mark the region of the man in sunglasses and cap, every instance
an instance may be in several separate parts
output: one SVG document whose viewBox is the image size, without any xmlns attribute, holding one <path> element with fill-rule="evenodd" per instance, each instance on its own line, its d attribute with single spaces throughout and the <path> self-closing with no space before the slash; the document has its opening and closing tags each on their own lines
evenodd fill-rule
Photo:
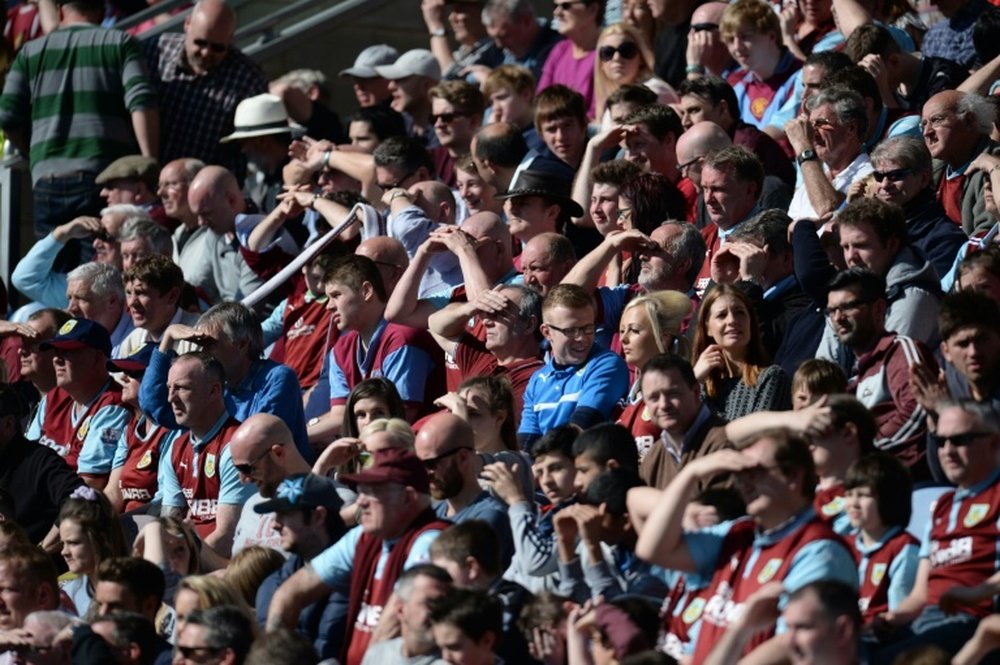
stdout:
<svg viewBox="0 0 1000 665">
<path fill-rule="evenodd" d="M 896 655 L 921 644 L 934 644 L 954 655 L 972 636 L 980 620 L 993 613 L 993 598 L 998 592 L 995 563 L 1000 511 L 1000 469 L 997 462 L 1000 451 L 1000 432 L 996 414 L 990 406 L 969 401 L 941 407 L 935 436 L 940 464 L 949 482 L 956 484 L 956 489 L 945 493 L 933 505 L 922 543 L 916 582 L 910 595 L 894 610 L 877 618 L 887 628 L 903 629 L 902 640 L 875 654 L 874 662 L 892 662 Z"/>
<path fill-rule="evenodd" d="M 336 590 L 349 594 L 347 618 L 348 625 L 340 660 L 344 665 L 359 665 L 400 574 L 410 566 L 428 561 L 430 544 L 449 523 L 436 518 L 431 505 L 430 484 L 424 465 L 411 450 L 391 448 L 374 452 L 374 465 L 361 473 L 341 475 L 341 481 L 358 488 L 359 525 L 289 578 L 273 596 L 267 618 L 268 630 L 294 626 L 302 608 Z"/>
<path fill-rule="evenodd" d="M 105 362 L 111 355 L 111 341 L 107 330 L 97 322 L 87 319 L 75 318 L 63 324 L 54 338 L 39 345 L 39 351 L 54 350 L 53 361 L 57 386 L 44 396 L 27 431 L 27 437 L 53 449 L 92 487 L 103 489 L 107 483 L 118 441 L 131 417 L 122 402 L 121 388 L 110 376 Z"/>
<path fill-rule="evenodd" d="M 179 432 L 158 425 L 144 415 L 139 406 L 139 386 L 156 345 L 151 342 L 139 347 L 131 356 L 106 361 L 108 370 L 117 373 L 116 378 L 121 385 L 122 403 L 130 409 L 131 419 L 116 446 L 109 482 L 104 491 L 115 510 L 121 513 L 141 509 L 159 496 L 159 475 L 161 463 L 169 463 L 169 453 L 174 438 Z"/>
</svg>

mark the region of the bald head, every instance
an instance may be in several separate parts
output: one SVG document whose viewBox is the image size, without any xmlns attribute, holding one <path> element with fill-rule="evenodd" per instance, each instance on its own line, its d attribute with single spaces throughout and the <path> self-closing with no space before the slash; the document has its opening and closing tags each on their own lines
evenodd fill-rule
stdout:
<svg viewBox="0 0 1000 665">
<path fill-rule="evenodd" d="M 728 5 L 728 3 L 720 2 L 709 2 L 699 6 L 692 14 L 691 24 L 719 24 L 723 13 Z"/>
<path fill-rule="evenodd" d="M 480 264 L 490 281 L 494 283 L 498 281 L 513 269 L 512 239 L 507 224 L 495 213 L 488 211 L 473 214 L 460 225 L 462 230 L 480 242 L 477 251 Z M 493 242 L 481 242 L 487 240 Z"/>
<path fill-rule="evenodd" d="M 285 422 L 272 414 L 259 413 L 251 416 L 241 424 L 232 437 L 229 446 L 232 462 L 237 468 L 243 481 L 255 484 L 263 497 L 274 496 L 282 480 L 292 473 L 308 472 L 309 467 L 295 445 L 292 434 Z"/>
<path fill-rule="evenodd" d="M 732 140 L 720 126 L 713 122 L 703 121 L 694 124 L 679 137 L 676 149 L 678 163 L 683 165 L 705 156 L 719 151 L 732 145 Z M 689 166 L 684 175 L 700 187 L 701 165 L 696 163 Z"/>
<path fill-rule="evenodd" d="M 251 416 L 239 426 L 230 442 L 230 448 L 234 456 L 247 456 L 252 457 L 259 454 L 266 448 L 270 446 L 294 446 L 292 434 L 285 422 L 272 414 L 260 413 Z"/>
<path fill-rule="evenodd" d="M 509 229 L 506 224 L 497 214 L 489 211 L 484 211 L 472 215 L 465 220 L 462 225 L 462 229 L 474 237 L 479 238 L 483 238 L 487 237 L 497 240 L 505 240 L 509 242 L 510 238 L 510 234 Z"/>
<path fill-rule="evenodd" d="M 416 437 L 415 444 L 416 453 L 421 460 L 434 459 L 460 448 L 473 446 L 474 438 L 472 427 L 464 420 L 449 412 L 435 414 L 424 423 Z"/>
<path fill-rule="evenodd" d="M 228 55 L 236 26 L 235 12 L 222 0 L 202 0 L 195 5 L 185 22 L 185 55 L 192 70 L 199 75 L 203 75 L 217 67 Z"/>
<path fill-rule="evenodd" d="M 243 211 L 244 207 L 242 192 L 234 175 L 225 168 L 218 166 L 207 166 L 197 173 L 191 183 L 188 192 L 188 202 L 192 212 L 197 217 L 199 225 L 207 227 L 219 234 L 231 233 L 234 228 L 235 215 Z"/>
<path fill-rule="evenodd" d="M 409 190 L 410 194 L 414 196 L 414 204 L 421 208 L 430 219 L 438 223 L 455 224 L 455 211 L 456 205 L 454 195 L 448 186 L 436 180 L 428 180 L 414 184 Z"/>
<path fill-rule="evenodd" d="M 355 251 L 356 255 L 364 256 L 376 262 L 387 292 L 392 292 L 409 263 L 409 259 L 404 246 L 398 239 L 381 236 L 375 236 L 362 242 Z"/>
</svg>

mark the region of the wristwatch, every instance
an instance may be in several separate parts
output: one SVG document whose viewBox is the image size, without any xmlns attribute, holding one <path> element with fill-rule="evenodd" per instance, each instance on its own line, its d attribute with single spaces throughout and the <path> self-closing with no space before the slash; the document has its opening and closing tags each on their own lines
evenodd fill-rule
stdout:
<svg viewBox="0 0 1000 665">
<path fill-rule="evenodd" d="M 443 28 L 436 28 L 438 29 L 430 30 L 429 33 L 430 37 L 446 37 L 446 30 Z"/>
<path fill-rule="evenodd" d="M 814 149 L 809 149 L 802 151 L 796 158 L 798 165 L 802 165 L 804 162 L 812 160 L 817 159 L 817 155 Z"/>
</svg>

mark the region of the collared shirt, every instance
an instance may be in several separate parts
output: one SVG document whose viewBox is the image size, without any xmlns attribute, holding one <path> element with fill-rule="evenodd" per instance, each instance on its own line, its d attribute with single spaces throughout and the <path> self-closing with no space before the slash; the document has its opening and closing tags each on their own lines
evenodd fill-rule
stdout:
<svg viewBox="0 0 1000 665">
<path fill-rule="evenodd" d="M 196 74 L 188 65 L 184 47 L 186 35 L 179 33 L 166 33 L 143 43 L 150 75 L 159 94 L 161 114 L 161 164 L 183 157 L 195 157 L 207 163 L 224 165 L 240 177 L 245 169 L 243 158 L 235 144 L 220 144 L 219 140 L 233 131 L 233 115 L 238 104 L 246 98 L 267 92 L 267 81 L 261 69 L 239 50 L 232 48 L 219 65 L 203 75 Z"/>
<path fill-rule="evenodd" d="M 990 4 L 985 0 L 971 0 L 950 19 L 944 19 L 931 26 L 924 35 L 921 46 L 922 55 L 945 58 L 971 69 L 978 59 L 972 39 L 973 28 L 978 17 L 990 8 Z"/>
<path fill-rule="evenodd" d="M 870 174 L 873 168 L 867 153 L 861 152 L 852 162 L 835 177 L 831 178 L 829 167 L 823 163 L 823 170 L 835 190 L 845 194 L 853 182 Z M 809 198 L 804 178 L 800 173 L 792 201 L 788 210 L 788 214 L 793 220 L 818 218 L 818 214 Z"/>
<path fill-rule="evenodd" d="M 679 450 L 669 433 L 665 430 L 661 430 L 661 443 L 666 451 L 671 455 L 676 463 L 681 465 L 681 455 L 685 452 L 701 444 L 701 439 L 696 436 L 703 423 L 711 416 L 711 411 L 703 402 L 695 418 L 685 433 Z"/>
</svg>

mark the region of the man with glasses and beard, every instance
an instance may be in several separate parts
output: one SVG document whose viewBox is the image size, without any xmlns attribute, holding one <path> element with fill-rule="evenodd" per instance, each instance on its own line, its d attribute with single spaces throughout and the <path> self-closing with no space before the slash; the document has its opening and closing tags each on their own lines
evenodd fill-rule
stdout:
<svg viewBox="0 0 1000 665">
<path fill-rule="evenodd" d="M 849 349 L 857 359 L 855 371 L 849 383 L 849 389 L 874 415 L 877 428 L 874 444 L 877 449 L 894 455 L 909 468 L 915 480 L 929 479 L 929 469 L 925 459 L 926 411 L 918 402 L 910 383 L 910 375 L 913 368 L 922 365 L 937 374 L 937 364 L 927 347 L 917 340 L 885 329 L 885 316 L 887 305 L 884 280 L 868 269 L 852 268 L 838 274 L 831 283 L 826 312 L 832 330 L 839 341 Z"/>
</svg>

